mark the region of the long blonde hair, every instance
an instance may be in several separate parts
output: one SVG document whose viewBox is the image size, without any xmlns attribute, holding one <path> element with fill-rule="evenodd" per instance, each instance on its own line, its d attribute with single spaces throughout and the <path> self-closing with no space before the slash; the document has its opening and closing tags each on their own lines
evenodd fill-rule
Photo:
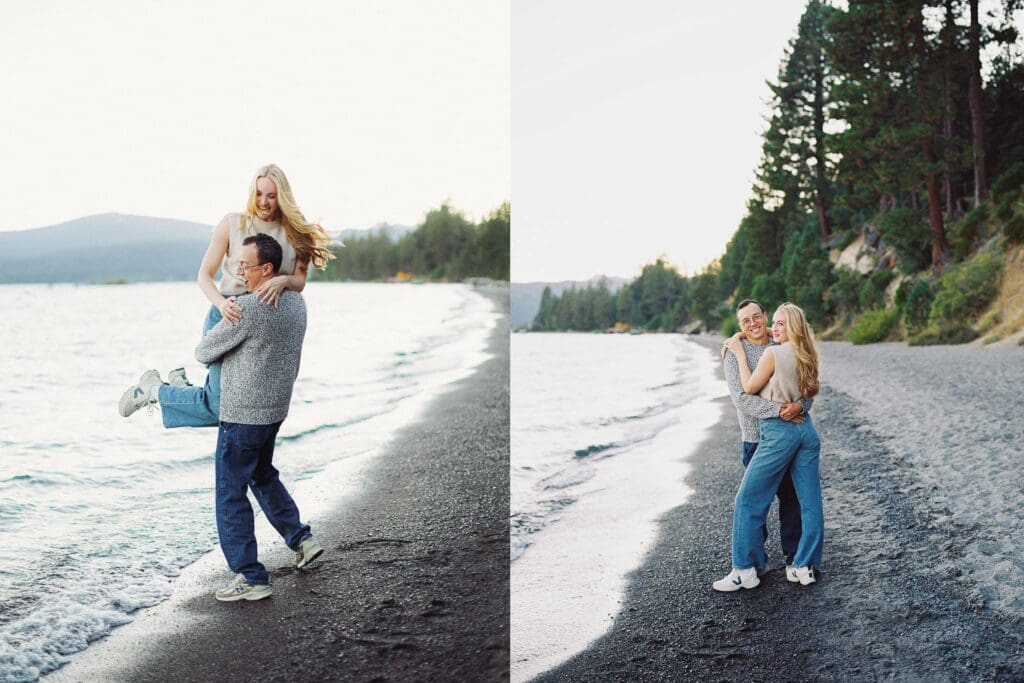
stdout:
<svg viewBox="0 0 1024 683">
<path fill-rule="evenodd" d="M 792 303 L 787 302 L 782 304 L 776 309 L 776 313 L 781 312 L 786 322 L 786 333 L 793 350 L 796 361 L 799 386 L 801 395 L 806 398 L 815 397 L 819 392 L 819 355 L 817 350 L 813 331 L 807 322 L 805 314 L 801 308 Z"/>
<path fill-rule="evenodd" d="M 257 182 L 260 178 L 268 177 L 275 183 L 277 190 L 279 221 L 284 229 L 288 241 L 295 250 L 297 258 L 317 268 L 324 269 L 330 259 L 336 258 L 330 249 L 331 240 L 325 229 L 319 224 L 309 222 L 300 211 L 284 172 L 275 164 L 268 164 L 258 169 L 250 185 L 249 194 L 246 206 L 247 219 L 246 230 L 251 233 L 256 209 Z"/>
</svg>

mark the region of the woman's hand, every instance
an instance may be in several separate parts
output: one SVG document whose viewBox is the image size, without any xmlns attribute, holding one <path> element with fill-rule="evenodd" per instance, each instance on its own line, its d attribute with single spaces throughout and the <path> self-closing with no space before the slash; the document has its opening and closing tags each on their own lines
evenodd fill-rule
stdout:
<svg viewBox="0 0 1024 683">
<path fill-rule="evenodd" d="M 726 348 L 738 357 L 745 356 L 745 350 L 742 344 L 742 338 L 740 333 L 738 333 L 726 341 Z"/>
<path fill-rule="evenodd" d="M 289 281 L 289 276 L 285 275 L 279 275 L 264 281 L 258 286 L 254 293 L 258 298 L 261 303 L 269 304 L 277 308 L 280 295 L 282 290 L 285 289 Z"/>
<path fill-rule="evenodd" d="M 742 331 L 736 333 L 729 338 L 725 340 L 721 349 L 721 357 L 723 361 L 728 350 L 730 350 L 730 344 L 738 339 L 742 339 L 746 338 L 746 334 Z"/>
<path fill-rule="evenodd" d="M 242 318 L 242 312 L 236 296 L 231 296 L 225 299 L 217 306 L 223 318 L 232 324 L 238 323 Z"/>
</svg>

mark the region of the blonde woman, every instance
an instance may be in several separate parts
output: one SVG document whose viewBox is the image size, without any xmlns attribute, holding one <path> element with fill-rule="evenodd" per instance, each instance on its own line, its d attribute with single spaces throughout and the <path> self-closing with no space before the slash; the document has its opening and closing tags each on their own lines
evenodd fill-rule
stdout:
<svg viewBox="0 0 1024 683">
<path fill-rule="evenodd" d="M 240 270 L 239 256 L 244 238 L 261 232 L 272 237 L 282 246 L 283 257 L 278 275 L 262 282 L 252 294 L 265 304 L 276 306 L 282 290 L 304 291 L 310 266 L 323 269 L 333 256 L 329 248 L 330 239 L 323 227 L 306 219 L 298 207 L 286 176 L 278 166 L 271 164 L 260 168 L 251 182 L 245 212 L 227 214 L 214 229 L 211 241 L 199 268 L 197 283 L 211 305 L 203 325 L 203 335 L 222 319 L 236 324 L 241 318 L 241 308 L 236 298 L 247 294 L 244 275 Z M 209 365 L 206 380 L 202 388 L 188 383 L 183 369 L 172 370 L 165 385 L 157 370 L 149 370 L 140 377 L 139 383 L 126 391 L 119 402 L 119 413 L 126 418 L 141 407 L 159 402 L 164 427 L 217 426 L 219 422 L 220 392 L 220 361 Z M 222 274 L 219 284 L 213 280 L 219 268 Z"/>
<path fill-rule="evenodd" d="M 805 585 L 815 582 L 814 568 L 820 566 L 824 531 L 819 472 L 820 440 L 809 413 L 803 423 L 790 422 L 777 418 L 760 420 L 760 444 L 745 472 L 735 500 L 732 542 L 732 572 L 712 585 L 715 590 L 726 592 L 758 586 L 766 561 L 762 532 L 771 502 L 785 473 L 790 473 L 799 503 L 802 531 L 793 563 L 786 568 L 787 580 Z M 743 345 L 738 339 L 730 340 L 729 350 L 736 355 L 744 391 L 749 394 L 758 394 L 771 401 L 786 403 L 816 396 L 819 390 L 818 370 L 819 360 L 812 331 L 802 310 L 792 303 L 784 303 L 774 312 L 772 332 L 777 345 L 766 349 L 753 372 L 748 369 Z"/>
</svg>

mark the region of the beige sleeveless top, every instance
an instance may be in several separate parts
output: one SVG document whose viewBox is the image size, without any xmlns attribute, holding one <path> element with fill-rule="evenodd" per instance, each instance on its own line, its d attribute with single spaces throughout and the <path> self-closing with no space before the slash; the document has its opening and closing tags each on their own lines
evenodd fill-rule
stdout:
<svg viewBox="0 0 1024 683">
<path fill-rule="evenodd" d="M 775 370 L 768 382 L 758 394 L 769 401 L 780 403 L 789 403 L 796 402 L 801 396 L 795 356 L 791 344 L 787 342 L 770 348 L 775 358 Z"/>
<path fill-rule="evenodd" d="M 283 226 L 276 222 L 272 223 L 266 222 L 254 216 L 250 225 L 246 214 L 233 213 L 228 215 L 228 226 L 229 244 L 221 268 L 221 278 L 218 289 L 223 296 L 239 295 L 246 291 L 244 280 L 236 274 L 243 241 L 246 237 L 259 233 L 264 233 L 274 238 L 282 246 L 282 261 L 278 274 L 290 275 L 294 273 L 296 256 L 294 249 L 287 239 Z"/>
</svg>

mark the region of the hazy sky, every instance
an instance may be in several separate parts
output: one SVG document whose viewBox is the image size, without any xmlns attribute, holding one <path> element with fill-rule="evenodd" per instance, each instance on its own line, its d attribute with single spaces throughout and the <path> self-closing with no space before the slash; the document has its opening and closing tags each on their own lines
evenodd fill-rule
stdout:
<svg viewBox="0 0 1024 683">
<path fill-rule="evenodd" d="M 696 3 L 662 0 L 619 2 L 515 0 L 512 4 L 512 202 L 513 206 L 512 271 L 514 281 L 585 279 L 599 273 L 635 277 L 642 265 L 663 254 L 685 271 L 696 270 L 722 253 L 744 212 L 760 150 L 769 91 L 764 81 L 775 77 L 785 46 L 794 34 L 805 3 L 801 0 Z"/>
<path fill-rule="evenodd" d="M 107 211 L 216 222 L 225 212 L 242 209 L 253 171 L 270 161 L 284 168 L 307 218 L 322 219 L 329 228 L 361 228 L 383 221 L 412 224 L 447 199 L 477 219 L 509 197 L 509 125 L 510 18 L 508 0 L 347 0 L 288 3 L 251 0 L 155 2 L 150 0 L 7 3 L 0 26 L 0 183 L 5 209 L 0 229 L 37 227 Z"/>
</svg>

